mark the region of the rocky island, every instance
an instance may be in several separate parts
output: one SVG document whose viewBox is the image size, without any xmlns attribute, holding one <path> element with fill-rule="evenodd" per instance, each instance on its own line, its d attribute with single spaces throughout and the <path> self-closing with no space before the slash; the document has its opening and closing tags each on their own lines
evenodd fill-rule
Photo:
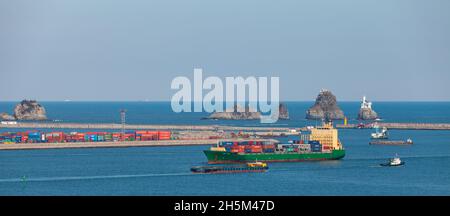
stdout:
<svg viewBox="0 0 450 216">
<path fill-rule="evenodd" d="M 366 100 L 366 97 L 364 96 L 362 101 L 360 111 L 359 109 L 358 117 L 356 117 L 360 120 L 374 120 L 378 118 L 378 114 L 372 109 L 372 103 Z"/>
<path fill-rule="evenodd" d="M 306 118 L 309 119 L 313 120 L 322 119 L 328 119 L 333 120 L 344 119 L 344 114 L 337 104 L 337 102 L 336 98 L 332 93 L 331 91 L 325 90 L 321 90 L 321 91 L 317 97 L 315 103 L 312 107 L 307 110 L 306 114 Z"/>
<path fill-rule="evenodd" d="M 9 121 L 16 120 L 47 120 L 47 118 L 45 108 L 34 100 L 24 100 L 15 106 L 14 111 L 14 115 L 10 115 L 6 113 L 0 113 L 0 119 Z"/>
<path fill-rule="evenodd" d="M 259 120 L 261 116 L 261 113 L 256 110 L 252 109 L 247 106 L 245 109 L 237 105 L 236 105 L 231 109 L 227 110 L 224 112 L 214 112 L 209 116 L 202 119 L 206 119 L 235 120 Z M 284 120 L 290 119 L 289 118 L 289 113 L 285 104 L 281 103 L 280 102 L 279 109 L 279 119 Z"/>
</svg>

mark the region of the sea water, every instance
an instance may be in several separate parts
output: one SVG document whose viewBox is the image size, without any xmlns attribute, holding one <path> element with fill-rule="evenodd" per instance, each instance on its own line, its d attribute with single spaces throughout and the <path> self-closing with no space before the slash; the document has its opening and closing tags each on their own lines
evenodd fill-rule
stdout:
<svg viewBox="0 0 450 216">
<path fill-rule="evenodd" d="M 270 169 L 265 173 L 215 174 L 192 174 L 189 170 L 192 165 L 206 164 L 206 158 L 202 153 L 208 146 L 146 147 L 69 149 L 23 150 L 0 151 L 0 195 L 450 195 L 450 131 L 400 130 L 390 130 L 391 139 L 402 139 L 413 138 L 414 144 L 410 146 L 384 146 L 368 144 L 371 130 L 344 130 L 340 131 L 340 139 L 346 149 L 346 155 L 344 159 L 337 161 L 282 163 L 269 163 Z M 172 113 L 169 102 L 42 102 L 51 121 L 86 123 L 120 123 L 120 109 L 127 109 L 127 124 L 207 124 L 249 126 L 266 126 L 254 121 L 200 120 L 207 113 Z M 374 108 L 386 122 L 450 123 L 450 102 L 375 102 Z M 278 122 L 271 126 L 294 127 L 320 124 L 315 121 L 304 120 L 306 110 L 314 102 L 287 102 L 291 119 Z M 352 123 L 357 123 L 356 117 L 359 107 L 358 102 L 340 102 L 341 107 Z M 382 167 L 378 165 L 397 153 L 406 164 L 401 167 Z M 17 102 L 0 102 L 0 112 L 11 111 Z M 0 129 L 2 133 L 11 129 Z"/>
</svg>

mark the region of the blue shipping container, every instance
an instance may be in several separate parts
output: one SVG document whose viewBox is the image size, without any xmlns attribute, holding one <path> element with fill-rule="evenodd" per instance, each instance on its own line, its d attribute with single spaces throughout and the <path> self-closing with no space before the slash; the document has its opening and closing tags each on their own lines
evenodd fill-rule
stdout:
<svg viewBox="0 0 450 216">
<path fill-rule="evenodd" d="M 31 132 L 27 134 L 29 135 L 27 136 L 39 136 L 42 134 L 38 132 Z"/>
<path fill-rule="evenodd" d="M 274 151 L 275 150 L 271 148 L 269 149 L 264 149 L 264 152 L 267 153 L 273 153 Z"/>
</svg>

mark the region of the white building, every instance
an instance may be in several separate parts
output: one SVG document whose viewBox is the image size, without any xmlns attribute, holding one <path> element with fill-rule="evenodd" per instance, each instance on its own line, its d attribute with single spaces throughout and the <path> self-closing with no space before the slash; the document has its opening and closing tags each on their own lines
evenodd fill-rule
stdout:
<svg viewBox="0 0 450 216">
<path fill-rule="evenodd" d="M 15 125 L 18 123 L 15 121 L 1 121 L 1 124 L 4 125 Z"/>
</svg>

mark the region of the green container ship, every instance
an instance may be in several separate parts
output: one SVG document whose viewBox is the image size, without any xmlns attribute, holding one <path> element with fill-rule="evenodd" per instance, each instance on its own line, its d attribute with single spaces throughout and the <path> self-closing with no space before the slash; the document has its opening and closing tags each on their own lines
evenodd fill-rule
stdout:
<svg viewBox="0 0 450 216">
<path fill-rule="evenodd" d="M 337 160 L 343 158 L 345 155 L 345 151 L 341 143 L 338 138 L 338 131 L 333 127 L 331 123 L 327 123 L 322 126 L 311 129 L 311 133 L 307 135 L 302 135 L 300 140 L 295 144 L 280 144 L 248 145 L 245 146 L 237 144 L 236 142 L 232 145 L 219 145 L 204 151 L 209 164 L 232 163 L 238 163 L 258 161 L 269 162 L 287 162 L 304 161 L 327 160 Z"/>
<path fill-rule="evenodd" d="M 301 161 L 324 160 L 337 160 L 343 158 L 345 155 L 345 150 L 332 150 L 331 152 L 311 153 L 255 153 L 242 153 L 222 152 L 206 150 L 204 152 L 210 164 L 219 163 L 235 163 L 256 161 L 273 162 L 294 162 Z"/>
</svg>

